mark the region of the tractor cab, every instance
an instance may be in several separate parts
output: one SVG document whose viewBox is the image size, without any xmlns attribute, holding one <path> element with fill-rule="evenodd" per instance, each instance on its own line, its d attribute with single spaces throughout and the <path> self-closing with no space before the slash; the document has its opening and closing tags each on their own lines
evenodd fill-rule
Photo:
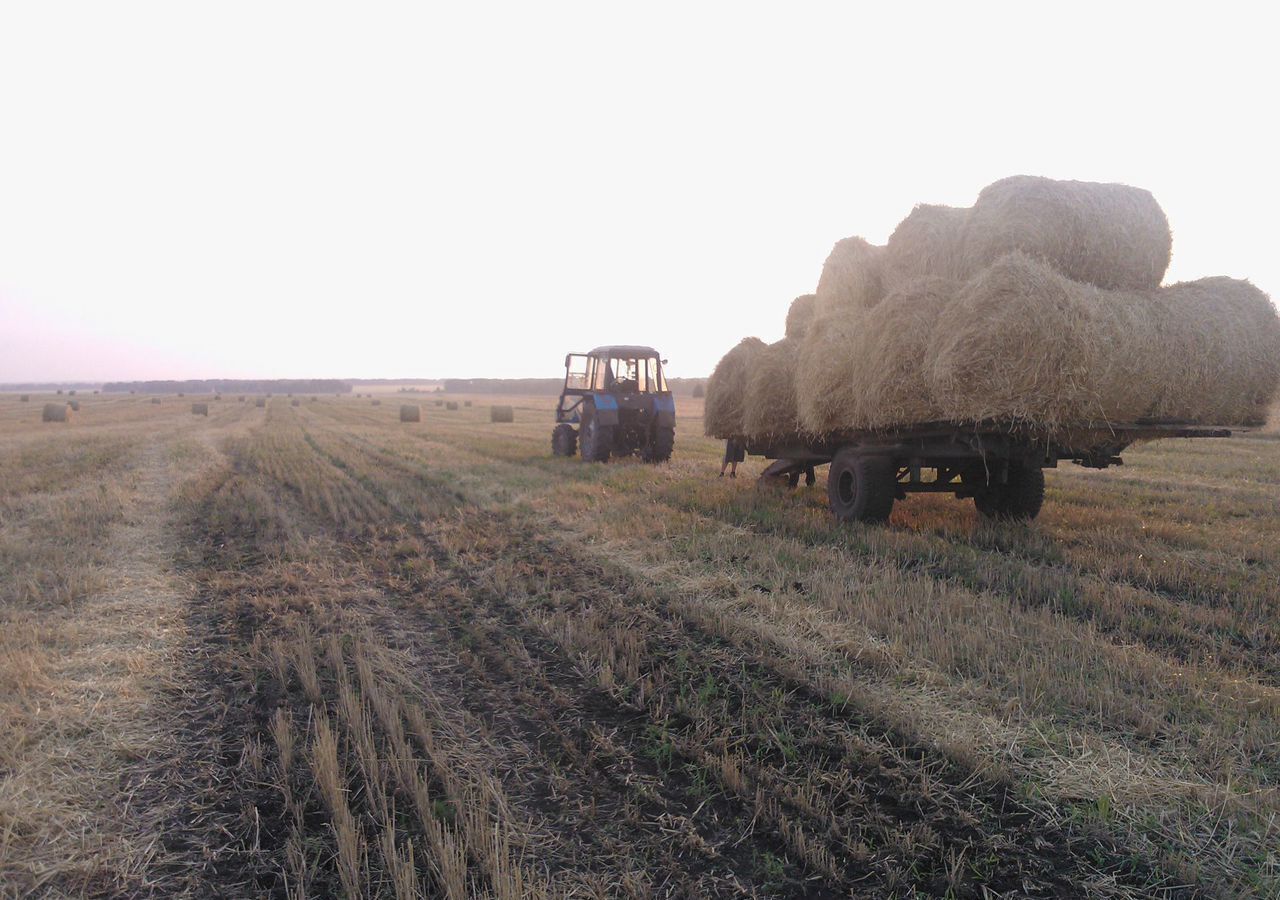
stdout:
<svg viewBox="0 0 1280 900">
<path fill-rule="evenodd" d="M 556 412 L 556 427 L 553 433 L 553 450 L 557 455 L 573 456 L 581 443 L 582 458 L 595 461 L 638 453 L 648 461 L 664 461 L 670 457 L 674 439 L 674 400 L 666 385 L 663 369 L 665 362 L 652 347 L 617 345 L 598 347 L 587 353 L 570 353 L 565 358 L 565 381 Z"/>
</svg>

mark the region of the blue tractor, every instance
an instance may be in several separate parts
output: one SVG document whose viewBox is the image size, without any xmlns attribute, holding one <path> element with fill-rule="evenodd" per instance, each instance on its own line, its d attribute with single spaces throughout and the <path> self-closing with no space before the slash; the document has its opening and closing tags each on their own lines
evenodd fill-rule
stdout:
<svg viewBox="0 0 1280 900">
<path fill-rule="evenodd" d="M 675 417 L 674 399 L 665 382 L 663 367 L 666 362 L 651 347 L 618 345 L 598 347 L 585 354 L 570 353 L 565 359 L 566 376 L 556 413 L 556 425 L 551 436 L 554 455 L 569 457 L 580 451 L 583 460 L 605 462 L 610 456 L 623 457 L 638 454 L 646 462 L 664 462 L 670 459 L 674 447 Z"/>
</svg>

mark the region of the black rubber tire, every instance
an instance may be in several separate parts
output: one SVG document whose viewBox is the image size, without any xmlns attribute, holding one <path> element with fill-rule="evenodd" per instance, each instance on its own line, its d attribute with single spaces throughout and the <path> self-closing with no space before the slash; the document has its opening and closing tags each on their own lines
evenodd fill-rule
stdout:
<svg viewBox="0 0 1280 900">
<path fill-rule="evenodd" d="M 643 458 L 645 462 L 654 463 L 661 463 L 669 461 L 673 453 L 675 436 L 675 427 L 655 427 L 650 444 L 644 451 Z"/>
<path fill-rule="evenodd" d="M 579 435 L 579 448 L 582 459 L 589 462 L 606 462 L 609 458 L 613 443 L 613 427 L 599 424 L 596 418 L 592 415 L 587 417 L 582 426 Z"/>
<path fill-rule="evenodd" d="M 557 456 L 570 457 L 574 456 L 577 451 L 577 434 L 571 425 L 562 423 L 556 426 L 552 435 L 552 446 L 553 454 Z"/>
<path fill-rule="evenodd" d="M 897 491 L 897 468 L 890 458 L 863 455 L 852 449 L 845 449 L 837 453 L 830 466 L 827 484 L 829 505 L 837 520 L 844 522 L 884 523 L 889 519 Z"/>
<path fill-rule="evenodd" d="M 1043 470 L 1037 466 L 1010 462 L 1008 472 L 1008 480 L 1004 483 L 990 484 L 976 493 L 974 499 L 976 508 L 986 518 L 1003 521 L 1032 521 L 1039 513 L 1044 502 L 1045 482 Z M 964 481 L 981 485 L 985 480 L 985 473 L 976 469 L 973 474 L 965 473 Z"/>
</svg>

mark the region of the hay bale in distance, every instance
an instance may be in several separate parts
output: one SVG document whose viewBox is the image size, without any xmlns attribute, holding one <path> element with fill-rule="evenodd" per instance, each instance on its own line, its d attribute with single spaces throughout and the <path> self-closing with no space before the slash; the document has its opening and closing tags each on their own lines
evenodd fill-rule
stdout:
<svg viewBox="0 0 1280 900">
<path fill-rule="evenodd" d="M 254 404 L 256 408 L 265 408 L 266 404 L 265 398 L 255 398 Z"/>
<path fill-rule="evenodd" d="M 290 401 L 290 405 L 293 407 L 300 407 L 301 403 L 300 399 L 295 398 Z"/>
<path fill-rule="evenodd" d="M 57 395 L 62 395 L 64 394 L 64 390 L 62 389 L 57 389 L 56 392 Z"/>
<path fill-rule="evenodd" d="M 207 403 L 193 403 L 191 406 L 191 411 L 193 415 L 198 415 L 207 417 L 209 408 Z"/>
<path fill-rule="evenodd" d="M 493 405 L 490 409 L 490 421 L 493 423 L 510 423 L 514 422 L 514 408 L 509 405 Z"/>
<path fill-rule="evenodd" d="M 826 318 L 845 312 L 868 308 L 879 302 L 884 292 L 882 268 L 884 248 L 870 244 L 862 237 L 848 237 L 837 242 L 824 263 L 815 294 L 814 318 Z"/>
<path fill-rule="evenodd" d="M 65 404 L 59 403 L 45 403 L 42 412 L 42 422 L 66 422 L 70 421 L 71 411 Z"/>
<path fill-rule="evenodd" d="M 436 399 L 434 402 L 435 406 L 440 407 L 444 406 L 444 401 L 441 399 Z"/>
<path fill-rule="evenodd" d="M 74 389 L 70 389 L 68 393 L 68 396 L 75 396 L 78 392 Z"/>
<path fill-rule="evenodd" d="M 237 402 L 243 403 L 246 402 L 246 397 L 242 395 L 237 397 Z"/>
<path fill-rule="evenodd" d="M 77 412 L 80 411 L 80 402 L 77 400 L 67 401 L 67 406 L 73 411 Z"/>
<path fill-rule="evenodd" d="M 702 381 L 698 381 L 693 387 L 691 396 L 696 399 L 700 399 L 705 397 L 705 387 Z"/>
<path fill-rule="evenodd" d="M 445 406 L 446 410 L 451 411 L 456 411 L 459 409 L 459 405 L 457 401 L 448 401 Z"/>
<path fill-rule="evenodd" d="M 785 336 L 789 338 L 802 338 L 813 320 L 816 310 L 816 294 L 806 294 L 796 297 L 792 302 L 787 312 Z"/>
<path fill-rule="evenodd" d="M 1125 185 L 1056 180 L 1030 176 L 1015 176 L 995 182 L 983 189 L 968 216 L 963 250 L 966 270 L 974 273 L 1014 250 L 1045 262 L 1070 279 L 1108 289 L 1154 289 L 1160 285 L 1170 261 L 1172 238 L 1166 215 L 1150 192 Z"/>
<path fill-rule="evenodd" d="M 31 397 L 27 394 L 22 394 L 19 398 L 19 402 L 29 402 Z"/>
<path fill-rule="evenodd" d="M 468 400 L 464 401 L 464 407 L 469 408 L 473 405 L 471 400 Z"/>
<path fill-rule="evenodd" d="M 154 405 L 159 405 L 161 402 L 161 398 L 157 397 L 150 398 L 150 403 Z"/>
<path fill-rule="evenodd" d="M 400 407 L 399 418 L 400 422 L 421 422 L 421 417 L 420 405 L 415 404 L 402 404 Z"/>
<path fill-rule="evenodd" d="M 766 345 L 758 338 L 750 337 L 744 339 L 727 353 L 719 362 L 708 380 L 704 413 L 704 431 L 709 436 L 727 439 L 744 437 L 747 433 L 745 419 L 748 382 L 756 360 Z"/>
</svg>

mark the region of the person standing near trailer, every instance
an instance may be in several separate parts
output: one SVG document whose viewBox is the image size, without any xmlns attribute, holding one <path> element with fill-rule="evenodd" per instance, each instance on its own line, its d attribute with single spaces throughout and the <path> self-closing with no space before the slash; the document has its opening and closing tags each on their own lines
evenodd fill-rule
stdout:
<svg viewBox="0 0 1280 900">
<path fill-rule="evenodd" d="M 719 477 L 723 477 L 728 467 L 730 478 L 736 478 L 737 465 L 745 460 L 745 446 L 740 442 L 730 438 L 726 443 L 725 451 Z"/>
</svg>

